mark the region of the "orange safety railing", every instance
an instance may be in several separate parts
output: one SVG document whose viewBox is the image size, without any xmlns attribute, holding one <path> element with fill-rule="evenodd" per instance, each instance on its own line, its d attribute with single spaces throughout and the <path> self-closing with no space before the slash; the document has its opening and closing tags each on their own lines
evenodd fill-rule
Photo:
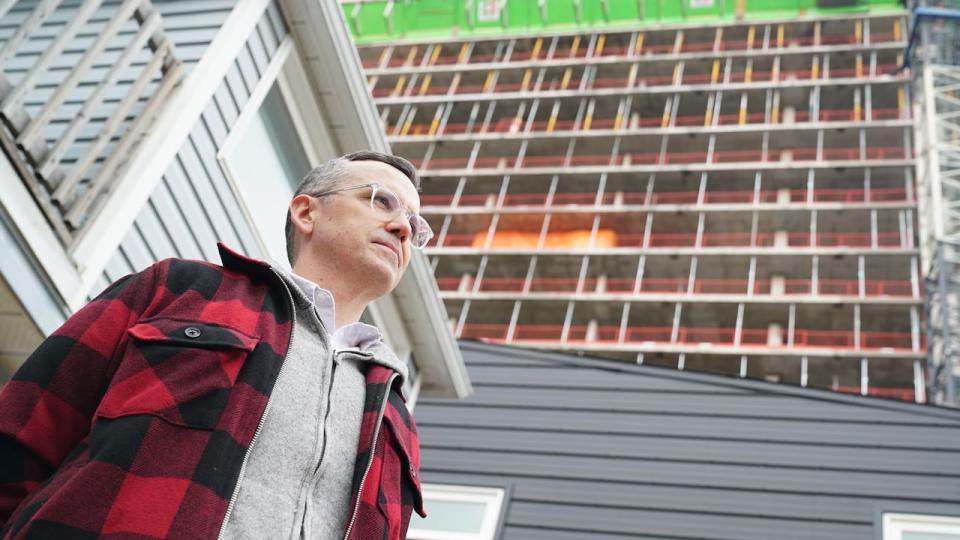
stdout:
<svg viewBox="0 0 960 540">
<path fill-rule="evenodd" d="M 540 156 L 485 156 L 472 159 L 466 156 L 460 157 L 435 158 L 427 161 L 413 160 L 414 165 L 423 170 L 505 168 L 524 168 L 596 166 L 654 165 L 735 163 L 760 163 L 781 162 L 788 159 L 799 161 L 848 160 L 854 161 L 863 160 L 909 159 L 908 149 L 901 146 L 890 147 L 868 147 L 862 150 L 858 148 L 825 148 L 818 150 L 814 148 L 776 148 L 765 150 L 723 150 L 710 153 L 705 151 L 689 152 L 652 152 L 573 156 L 568 158 L 562 155 Z"/>
<path fill-rule="evenodd" d="M 607 278 L 601 281 L 596 278 L 585 278 L 581 286 L 578 278 L 554 278 L 536 277 L 527 282 L 526 278 L 502 277 L 483 277 L 478 284 L 471 277 L 465 280 L 461 277 L 439 277 L 436 281 L 441 291 L 475 290 L 482 292 L 537 292 L 591 294 L 692 294 L 726 294 L 747 295 L 750 289 L 750 282 L 745 279 L 717 279 L 705 278 L 693 280 L 692 286 L 687 278 L 664 278 L 646 277 L 639 280 L 632 278 Z M 769 280 L 754 280 L 753 294 L 760 295 L 780 294 L 787 295 L 809 295 L 814 294 L 859 297 L 860 282 L 856 280 L 822 279 L 815 281 L 808 279 L 786 279 L 781 281 Z M 918 290 L 915 296 L 910 280 L 863 280 L 864 296 L 873 297 L 919 297 L 923 292 Z"/>
<path fill-rule="evenodd" d="M 856 247 L 880 249 L 892 249 L 913 247 L 909 239 L 904 239 L 899 232 L 891 232 L 885 231 L 874 234 L 869 232 L 821 232 L 814 234 L 807 232 L 788 232 L 782 233 L 773 232 L 711 233 L 702 233 L 699 242 L 697 233 L 655 233 L 648 235 L 641 233 L 613 233 L 612 238 L 604 237 L 604 245 L 611 244 L 616 247 L 633 248 L 645 247 L 654 248 L 733 247 L 756 248 L 774 247 L 783 248 L 834 247 Z M 486 244 L 487 232 L 468 234 L 447 234 L 443 236 L 443 244 L 438 244 L 440 236 L 436 236 L 431 240 L 430 247 L 480 247 Z M 503 246 L 494 243 L 489 247 L 496 249 Z M 648 243 L 644 245 L 645 237 Z"/>
<path fill-rule="evenodd" d="M 855 331 L 834 330 L 794 329 L 792 345 L 788 345 L 789 337 L 785 334 L 774 339 L 766 328 L 741 328 L 739 344 L 735 328 L 678 327 L 675 336 L 672 326 L 627 326 L 597 325 L 592 336 L 589 325 L 570 325 L 564 337 L 564 325 L 519 324 L 514 327 L 512 339 L 508 340 L 509 324 L 469 323 L 463 326 L 458 337 L 485 340 L 495 342 L 529 342 L 534 341 L 602 344 L 607 343 L 692 345 L 745 346 L 777 349 L 788 348 L 822 348 L 868 350 L 919 351 L 925 347 L 922 334 L 915 349 L 911 332 L 865 331 L 860 333 L 860 345 L 857 349 Z"/>
<path fill-rule="evenodd" d="M 593 54 L 592 58 L 607 58 L 616 57 L 633 58 L 644 55 L 673 54 L 680 52 L 693 52 L 759 50 L 763 47 L 763 39 L 754 39 L 752 43 L 744 38 L 726 41 L 684 42 L 678 51 L 674 42 L 659 44 L 646 44 L 634 49 L 624 46 L 607 46 L 598 54 Z M 861 42 L 855 34 L 821 35 L 818 42 L 816 36 L 800 36 L 784 39 L 782 47 L 857 44 Z M 575 51 L 570 48 L 557 49 L 550 58 L 543 54 L 533 57 L 531 51 L 513 51 L 508 62 L 519 62 L 533 59 L 555 59 L 586 58 L 588 48 L 580 46 Z M 387 67 L 411 67 L 421 65 L 424 60 L 423 54 L 409 59 L 407 55 L 396 55 L 387 63 Z M 500 58 L 492 54 L 477 54 L 464 58 L 466 64 L 501 62 Z M 457 54 L 441 54 L 431 64 L 436 65 L 453 65 L 461 62 L 461 56 Z M 895 33 L 871 33 L 870 43 L 885 43 L 897 41 Z M 363 60 L 363 68 L 376 68 L 380 62 L 378 58 L 368 57 Z M 778 48 L 775 41 L 769 44 L 771 48 Z"/>
<path fill-rule="evenodd" d="M 373 97 L 384 97 L 462 94 L 527 92 L 532 90 L 541 91 L 570 90 L 579 89 L 583 81 L 585 89 L 653 87 L 687 84 L 712 84 L 723 85 L 726 81 L 715 81 L 711 73 L 694 73 L 686 72 L 679 78 L 672 75 L 652 75 L 637 77 L 631 82 L 630 77 L 611 77 L 582 81 L 578 79 L 563 81 L 554 79 L 535 88 L 528 83 L 520 82 L 504 82 L 495 84 L 488 87 L 482 83 L 470 84 L 421 86 L 411 85 L 404 90 L 387 82 L 381 87 L 372 89 Z M 759 83 L 795 80 L 827 80 L 845 78 L 868 78 L 876 76 L 896 74 L 899 67 L 896 63 L 877 65 L 875 71 L 864 70 L 832 69 L 826 77 L 808 70 L 774 71 L 756 71 L 732 73 L 729 82 L 740 83 Z"/>
<path fill-rule="evenodd" d="M 916 395 L 914 389 L 873 387 L 867 387 L 867 394 L 868 396 L 889 398 L 912 402 L 915 401 Z M 838 386 L 829 389 L 836 392 L 851 394 L 861 394 L 861 387 L 857 386 Z"/>
<path fill-rule="evenodd" d="M 812 119 L 809 111 L 796 111 L 794 120 L 796 124 L 814 121 L 829 122 L 900 119 L 902 114 L 899 109 L 892 108 L 873 109 L 868 115 L 864 110 L 858 114 L 854 109 L 821 110 L 818 117 Z M 741 114 L 721 114 L 716 117 L 718 125 L 757 124 L 764 124 L 768 122 L 768 114 L 756 112 L 746 114 L 741 118 Z M 574 120 L 556 120 L 551 128 L 549 120 L 534 121 L 530 128 L 531 133 L 566 131 L 582 129 Z M 509 133 L 522 131 L 526 124 L 515 117 L 507 117 L 490 124 L 485 130 L 474 133 Z M 705 126 L 705 114 L 676 116 L 673 120 L 673 126 Z M 635 128 L 659 128 L 663 126 L 663 116 L 640 117 Z M 421 135 L 429 133 L 433 127 L 432 123 L 412 123 L 405 130 L 406 135 Z M 445 125 L 442 134 L 450 135 L 468 133 L 469 124 L 452 122 Z M 594 118 L 591 124 L 591 130 L 613 129 L 617 127 L 616 119 Z M 397 126 L 392 124 L 385 127 L 387 133 L 397 132 Z M 621 127 L 628 128 L 628 122 L 622 121 Z M 478 130 L 482 126 L 474 124 Z"/>
</svg>

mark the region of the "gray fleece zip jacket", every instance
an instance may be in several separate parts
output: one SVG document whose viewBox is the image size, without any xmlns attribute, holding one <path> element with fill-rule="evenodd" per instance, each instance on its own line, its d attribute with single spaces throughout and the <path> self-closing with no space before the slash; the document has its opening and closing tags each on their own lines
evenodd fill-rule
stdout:
<svg viewBox="0 0 960 540">
<path fill-rule="evenodd" d="M 366 362 L 377 362 L 398 371 L 404 379 L 408 369 L 381 340 L 362 349 L 355 347 L 333 352 L 330 332 L 323 326 L 313 301 L 290 276 L 280 272 L 294 299 L 295 321 L 289 350 L 267 406 L 260 434 L 249 450 L 247 461 L 236 488 L 236 505 L 223 530 L 224 538 L 342 539 L 350 511 L 349 500 L 365 394 L 364 374 Z"/>
</svg>

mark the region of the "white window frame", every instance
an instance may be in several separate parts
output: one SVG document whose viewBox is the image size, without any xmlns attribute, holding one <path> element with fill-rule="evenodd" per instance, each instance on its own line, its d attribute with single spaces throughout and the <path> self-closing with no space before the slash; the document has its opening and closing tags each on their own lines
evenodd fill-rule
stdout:
<svg viewBox="0 0 960 540">
<path fill-rule="evenodd" d="M 882 540 L 902 540 L 904 532 L 913 532 L 943 534 L 952 534 L 960 536 L 960 517 L 936 515 L 910 514 L 900 513 L 884 513 L 882 520 L 883 533 Z"/>
<path fill-rule="evenodd" d="M 500 488 L 454 485 L 425 484 L 421 486 L 424 502 L 425 510 L 429 514 L 428 500 L 432 500 L 483 503 L 487 505 L 481 528 L 480 533 L 470 533 L 417 529 L 411 524 L 407 536 L 408 540 L 494 540 L 498 527 L 502 508 L 505 498 L 505 490 Z"/>
<path fill-rule="evenodd" d="M 217 161 L 240 207 L 246 221 L 250 224 L 259 248 L 265 255 L 269 254 L 262 230 L 249 209 L 256 201 L 250 201 L 240 188 L 236 176 L 230 166 L 228 158 L 240 142 L 250 124 L 256 117 L 268 93 L 275 83 L 277 85 L 309 163 L 314 164 L 333 156 L 320 155 L 318 148 L 334 148 L 331 138 L 325 127 L 326 122 L 316 103 L 310 94 L 308 79 L 294 41 L 291 36 L 287 36 L 281 43 L 258 82 L 216 155 Z M 288 262 L 284 259 L 273 262 L 289 269 Z"/>
</svg>

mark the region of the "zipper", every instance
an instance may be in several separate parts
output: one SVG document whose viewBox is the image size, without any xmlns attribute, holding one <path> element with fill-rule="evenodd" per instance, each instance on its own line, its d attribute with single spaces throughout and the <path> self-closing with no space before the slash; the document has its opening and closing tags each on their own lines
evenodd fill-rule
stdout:
<svg viewBox="0 0 960 540">
<path fill-rule="evenodd" d="M 304 503 L 304 511 L 301 523 L 301 533 L 305 532 L 309 519 L 306 509 L 309 504 L 309 499 L 312 495 L 320 478 L 321 469 L 326 452 L 325 452 L 328 441 L 328 435 L 327 430 L 329 417 L 332 407 L 332 389 L 339 361 L 338 359 L 348 354 L 367 359 L 372 358 L 373 354 L 362 350 L 357 347 L 334 351 L 332 333 L 329 340 L 326 335 L 322 335 L 329 351 L 328 360 L 330 371 L 327 387 L 326 406 L 322 428 L 323 442 L 314 472 L 310 479 L 309 486 Z M 305 495 L 301 491 L 301 496 Z"/>
<path fill-rule="evenodd" d="M 317 479 L 325 454 L 327 443 L 327 430 L 329 418 L 332 406 L 332 392 L 335 375 L 336 377 L 337 366 L 334 353 L 332 349 L 332 342 L 327 346 L 330 350 L 328 361 L 330 366 L 329 379 L 327 382 L 326 401 L 321 433 L 323 437 L 323 442 L 320 449 L 320 453 L 311 483 L 311 490 Z"/>
<path fill-rule="evenodd" d="M 357 514 L 361 501 L 361 496 L 365 482 L 375 456 L 375 451 L 380 430 L 382 424 L 386 406 L 393 382 L 399 373 L 393 372 L 387 381 L 383 398 L 380 407 L 371 442 L 371 446 L 370 457 L 366 465 L 358 487 L 356 501 L 351 513 L 351 517 L 344 536 L 344 540 L 348 539 L 356 520 Z"/>
<path fill-rule="evenodd" d="M 336 355 L 333 351 L 331 342 L 328 346 L 330 351 L 328 361 L 330 368 L 329 378 L 327 386 L 325 412 L 322 424 L 321 432 L 323 437 L 323 442 L 320 449 L 320 453 L 310 484 L 310 493 L 312 493 L 316 483 L 319 478 L 320 470 L 324 460 L 327 443 L 327 432 L 328 422 L 332 406 L 332 393 L 334 378 L 336 376 L 337 366 Z"/>
<path fill-rule="evenodd" d="M 304 493 L 302 484 L 299 496 L 303 498 L 302 503 L 297 503 L 303 511 L 300 521 L 300 526 L 299 537 L 303 537 L 308 525 L 309 521 L 308 509 L 310 505 L 310 499 L 315 489 L 316 484 L 319 480 L 321 468 L 325 456 L 325 452 L 327 444 L 327 428 L 332 402 L 331 396 L 333 385 L 333 379 L 335 375 L 337 366 L 331 338 L 327 344 L 329 352 L 327 360 L 330 370 L 327 385 L 326 406 L 321 428 L 320 430 L 323 440 L 314 470 L 307 484 L 307 489 Z"/>
<path fill-rule="evenodd" d="M 249 456 L 251 450 L 255 444 L 261 432 L 271 405 L 273 402 L 273 393 L 271 390 L 271 394 L 266 405 L 249 446 L 245 452 L 238 478 L 232 494 L 216 540 L 222 540 L 224 537 L 226 526 L 234 508 L 239 494 L 239 488 L 243 479 Z M 292 295 L 289 289 L 278 272 L 271 267 L 271 270 L 283 286 L 289 302 L 288 304 L 291 315 L 291 333 L 288 345 L 293 342 L 295 331 L 296 333 L 296 312 Z M 286 352 L 283 359 L 277 378 L 278 382 L 286 367 Z"/>
</svg>

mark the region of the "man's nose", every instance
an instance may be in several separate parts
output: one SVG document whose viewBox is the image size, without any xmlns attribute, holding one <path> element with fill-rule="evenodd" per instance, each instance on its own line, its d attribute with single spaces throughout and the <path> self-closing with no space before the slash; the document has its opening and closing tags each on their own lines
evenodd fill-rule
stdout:
<svg viewBox="0 0 960 540">
<path fill-rule="evenodd" d="M 412 229 L 409 218 L 402 212 L 401 212 L 388 223 L 388 230 L 400 240 L 401 244 L 412 236 Z"/>
</svg>

